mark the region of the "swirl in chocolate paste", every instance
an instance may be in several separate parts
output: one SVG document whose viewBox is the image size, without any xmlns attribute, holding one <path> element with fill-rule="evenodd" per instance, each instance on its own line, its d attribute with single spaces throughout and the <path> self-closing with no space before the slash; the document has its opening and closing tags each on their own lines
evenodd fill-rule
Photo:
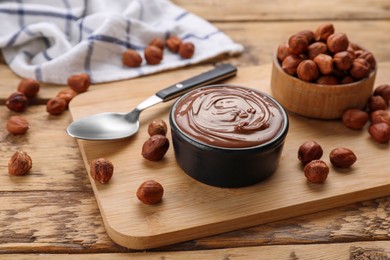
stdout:
<svg viewBox="0 0 390 260">
<path fill-rule="evenodd" d="M 274 102 L 265 95 L 250 89 L 234 86 L 217 86 L 198 89 L 185 97 L 178 103 L 174 114 L 177 124 L 182 131 L 193 138 L 210 145 L 220 147 L 235 148 L 239 148 L 255 146 L 269 141 L 279 133 L 283 123 L 281 112 Z"/>
</svg>

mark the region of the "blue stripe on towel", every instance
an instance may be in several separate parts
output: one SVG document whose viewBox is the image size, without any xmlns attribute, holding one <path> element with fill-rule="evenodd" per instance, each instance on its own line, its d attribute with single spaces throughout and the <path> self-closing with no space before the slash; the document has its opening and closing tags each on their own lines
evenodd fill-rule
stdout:
<svg viewBox="0 0 390 260">
<path fill-rule="evenodd" d="M 24 27 L 21 28 L 15 33 L 14 34 L 8 41 L 5 45 L 5 47 L 8 47 L 13 46 L 17 39 L 20 34 L 24 31 Z"/>
<path fill-rule="evenodd" d="M 222 32 L 218 30 L 203 36 L 199 36 L 191 33 L 187 34 L 182 37 L 182 40 L 185 40 L 190 38 L 194 38 L 200 40 L 206 40 L 213 36 L 214 35 L 221 33 Z"/>
<path fill-rule="evenodd" d="M 79 28 L 79 38 L 78 42 L 82 41 L 83 37 L 83 32 L 86 32 L 88 35 L 93 33 L 93 30 L 89 28 L 84 25 L 84 17 L 78 20 Z"/>
<path fill-rule="evenodd" d="M 20 0 L 16 1 L 20 4 L 20 8 L 18 10 L 18 15 L 19 13 L 18 19 L 19 25 L 20 27 L 24 27 L 25 26 L 24 15 L 24 9 L 22 7 L 23 2 Z"/>
<path fill-rule="evenodd" d="M 181 19 L 189 14 L 186 10 L 185 12 L 184 12 L 175 18 L 174 20 L 177 21 Z"/>
<path fill-rule="evenodd" d="M 68 38 L 68 40 L 71 39 L 72 19 L 72 11 L 70 3 L 69 4 L 68 0 L 63 0 L 64 5 L 66 9 L 67 13 L 65 21 L 65 33 Z"/>
<path fill-rule="evenodd" d="M 38 81 L 42 81 L 42 69 L 40 65 L 36 65 L 35 68 L 34 72 L 35 74 L 35 79 Z"/>
<path fill-rule="evenodd" d="M 126 38 L 127 46 L 130 46 L 130 35 L 131 21 L 129 20 L 125 21 L 127 22 L 126 25 Z"/>
<path fill-rule="evenodd" d="M 46 16 L 50 17 L 68 19 L 72 20 L 76 20 L 79 18 L 71 14 L 54 12 L 52 11 L 40 11 L 20 9 L 16 10 L 5 8 L 0 8 L 0 13 L 2 13 L 14 15 L 22 15 L 41 16 L 46 17 Z"/>
</svg>

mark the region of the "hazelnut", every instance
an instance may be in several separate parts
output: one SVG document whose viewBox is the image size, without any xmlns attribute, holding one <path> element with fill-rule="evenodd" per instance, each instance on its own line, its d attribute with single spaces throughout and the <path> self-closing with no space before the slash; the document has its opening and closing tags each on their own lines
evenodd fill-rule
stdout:
<svg viewBox="0 0 390 260">
<path fill-rule="evenodd" d="M 326 41 L 330 35 L 334 34 L 335 30 L 333 24 L 329 23 L 324 23 L 326 24 L 320 24 L 322 25 L 318 26 L 314 33 L 316 42 L 317 41 Z"/>
<path fill-rule="evenodd" d="M 314 59 L 317 55 L 321 54 L 325 54 L 328 52 L 327 45 L 323 42 L 314 42 L 308 46 L 307 54 L 309 59 Z"/>
<path fill-rule="evenodd" d="M 67 89 L 62 90 L 59 92 L 58 92 L 56 97 L 60 98 L 64 100 L 65 100 L 66 104 L 68 105 L 72 99 L 76 96 L 77 96 L 78 93 L 72 89 L 71 88 L 67 88 Z"/>
<path fill-rule="evenodd" d="M 148 129 L 148 133 L 150 136 L 157 135 L 161 135 L 166 136 L 167 130 L 167 126 L 165 122 L 161 119 L 155 119 L 149 124 Z"/>
<path fill-rule="evenodd" d="M 194 54 L 195 50 L 195 47 L 193 43 L 189 42 L 182 42 L 179 47 L 179 54 L 182 58 L 187 59 L 191 58 Z"/>
<path fill-rule="evenodd" d="M 163 196 L 164 191 L 163 187 L 159 182 L 152 180 L 147 180 L 141 184 L 137 190 L 136 195 L 139 200 L 143 203 L 149 205 L 158 204 L 156 203 L 160 202 Z"/>
<path fill-rule="evenodd" d="M 166 41 L 166 43 L 165 43 L 169 50 L 174 53 L 178 53 L 179 49 L 179 47 L 182 41 L 179 37 L 175 36 L 170 36 Z"/>
<path fill-rule="evenodd" d="M 28 104 L 28 100 L 26 96 L 23 93 L 19 92 L 15 92 L 11 94 L 6 101 L 6 105 L 9 110 L 17 112 L 22 112 L 27 108 Z"/>
<path fill-rule="evenodd" d="M 295 34 L 290 37 L 288 41 L 289 49 L 289 53 L 298 55 L 303 53 L 307 51 L 309 44 L 305 36 L 303 35 Z"/>
<path fill-rule="evenodd" d="M 368 102 L 368 108 L 370 112 L 373 112 L 377 110 L 386 110 L 388 106 L 387 102 L 381 97 L 383 96 L 371 96 Z"/>
<path fill-rule="evenodd" d="M 298 78 L 300 78 L 302 80 L 309 82 L 314 81 L 318 78 L 319 74 L 318 68 L 315 62 L 311 60 L 304 60 L 298 65 L 297 72 Z"/>
<path fill-rule="evenodd" d="M 155 38 L 151 40 L 149 44 L 150 47 L 152 45 L 157 47 L 161 49 L 162 51 L 164 48 L 164 44 L 163 40 L 162 40 L 159 38 Z"/>
<path fill-rule="evenodd" d="M 369 133 L 374 140 L 380 143 L 385 143 L 389 142 L 390 138 L 390 125 L 386 124 L 388 123 L 381 122 L 383 123 L 379 123 L 371 125 L 368 129 Z"/>
<path fill-rule="evenodd" d="M 333 60 L 331 56 L 324 54 L 318 54 L 313 60 L 316 64 L 319 70 L 323 75 L 327 75 L 333 72 Z"/>
<path fill-rule="evenodd" d="M 18 116 L 12 116 L 8 118 L 6 127 L 9 133 L 17 135 L 25 134 L 29 128 L 29 122 L 24 117 Z"/>
<path fill-rule="evenodd" d="M 123 53 L 122 58 L 122 64 L 129 67 L 139 67 L 142 63 L 143 60 L 140 54 L 136 51 L 131 49 L 128 49 Z"/>
<path fill-rule="evenodd" d="M 328 37 L 327 42 L 328 50 L 333 53 L 336 53 L 347 50 L 347 49 L 349 45 L 349 41 L 346 34 L 344 33 L 334 33 Z"/>
<path fill-rule="evenodd" d="M 350 44 L 346 51 L 347 51 L 352 59 L 353 59 L 357 58 L 355 54 L 355 50 L 353 48 L 352 50 L 351 44 L 350 42 Z"/>
<path fill-rule="evenodd" d="M 314 32 L 311 30 L 303 30 L 299 32 L 298 31 L 297 35 L 301 35 L 304 36 L 309 44 L 313 42 L 315 37 Z"/>
<path fill-rule="evenodd" d="M 103 158 L 97 158 L 99 159 L 94 159 L 90 164 L 90 173 L 92 178 L 97 181 L 103 184 L 108 183 L 111 178 L 113 175 L 114 168 L 113 164 L 110 160 Z"/>
<path fill-rule="evenodd" d="M 354 43 L 350 42 L 348 49 L 352 51 L 362 50 L 360 49 L 362 48 L 358 45 Z"/>
<path fill-rule="evenodd" d="M 32 160 L 30 156 L 25 152 L 21 151 L 16 151 L 10 159 L 8 163 L 8 171 L 9 175 L 19 176 L 24 175 L 28 173 L 32 167 Z"/>
<path fill-rule="evenodd" d="M 383 110 L 376 110 L 370 114 L 370 119 L 372 124 L 383 123 L 381 122 L 386 123 L 390 125 L 390 115 L 387 111 Z"/>
<path fill-rule="evenodd" d="M 367 122 L 369 117 L 368 113 L 359 109 L 348 109 L 343 113 L 342 117 L 342 121 L 346 127 L 354 130 L 358 130 L 362 129 Z"/>
<path fill-rule="evenodd" d="M 305 165 L 311 161 L 314 160 L 320 159 L 323 154 L 323 152 L 322 148 L 317 142 L 313 141 L 306 141 L 299 147 L 298 152 L 298 158 L 301 162 L 301 163 Z"/>
<path fill-rule="evenodd" d="M 340 84 L 349 84 L 355 82 L 355 79 L 353 77 L 349 76 L 345 76 L 345 77 L 341 79 Z"/>
<path fill-rule="evenodd" d="M 85 73 L 80 73 L 82 74 L 78 74 L 70 76 L 67 81 L 68 86 L 72 89 L 78 93 L 82 93 L 87 91 L 90 85 L 91 84 L 89 75 Z"/>
<path fill-rule="evenodd" d="M 352 65 L 354 59 L 352 55 L 347 51 L 337 52 L 333 57 L 333 62 L 336 67 L 341 70 L 348 70 Z"/>
<path fill-rule="evenodd" d="M 329 156 L 331 164 L 335 167 L 344 169 L 350 167 L 356 162 L 357 158 L 353 151 L 347 148 L 343 147 L 338 147 L 340 148 L 336 148 L 331 151 Z"/>
<path fill-rule="evenodd" d="M 27 79 L 22 79 L 19 84 L 17 90 L 22 93 L 27 97 L 32 97 L 36 96 L 39 91 L 40 87 L 40 86 L 39 82 L 35 80 L 30 78 L 25 78 Z"/>
<path fill-rule="evenodd" d="M 143 144 L 142 151 L 142 156 L 146 159 L 152 161 L 158 161 L 162 159 L 166 153 L 169 147 L 169 140 L 163 135 L 153 135 Z"/>
<path fill-rule="evenodd" d="M 147 63 L 151 65 L 155 65 L 160 63 L 163 58 L 163 53 L 161 49 L 157 47 L 152 45 L 145 48 L 144 53 L 145 58 Z"/>
<path fill-rule="evenodd" d="M 329 173 L 329 168 L 327 164 L 324 161 L 320 160 L 314 160 L 310 162 L 304 167 L 304 173 L 308 181 L 314 183 L 324 183 Z"/>
<path fill-rule="evenodd" d="M 358 58 L 354 60 L 351 67 L 349 71 L 351 76 L 356 79 L 358 80 L 364 78 L 368 76 L 370 72 L 370 66 L 368 62 L 364 59 L 360 58 Z"/>
<path fill-rule="evenodd" d="M 362 58 L 366 60 L 370 65 L 370 69 L 373 70 L 375 69 L 376 65 L 376 61 L 372 53 L 368 51 L 359 51 L 358 54 L 358 58 Z"/>
<path fill-rule="evenodd" d="M 333 76 L 329 75 L 323 75 L 325 76 L 321 76 L 317 79 L 316 83 L 318 84 L 327 85 L 337 85 L 339 82 L 337 78 Z"/>
<path fill-rule="evenodd" d="M 67 102 L 63 99 L 58 97 L 54 97 L 49 100 L 46 105 L 46 110 L 49 114 L 54 115 L 60 115 L 67 107 Z"/>
<path fill-rule="evenodd" d="M 279 45 L 277 51 L 277 57 L 280 62 L 282 62 L 289 54 L 288 48 L 289 50 L 289 48 L 287 43 L 283 43 Z"/>
<path fill-rule="evenodd" d="M 364 50 L 360 49 L 354 51 L 355 58 L 359 58 L 364 52 Z"/>
<path fill-rule="evenodd" d="M 297 72 L 298 65 L 303 61 L 303 59 L 297 55 L 289 55 L 283 60 L 282 65 L 282 69 L 287 73 L 291 75 L 295 75 Z"/>
<path fill-rule="evenodd" d="M 373 95 L 378 95 L 382 97 L 387 103 L 388 105 L 390 101 L 390 85 L 388 84 L 383 84 L 378 86 L 377 86 L 374 91 Z"/>
</svg>

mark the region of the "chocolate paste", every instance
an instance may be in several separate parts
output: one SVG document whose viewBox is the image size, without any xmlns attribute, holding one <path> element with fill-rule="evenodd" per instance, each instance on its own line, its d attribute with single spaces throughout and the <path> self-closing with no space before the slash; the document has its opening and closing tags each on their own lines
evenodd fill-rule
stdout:
<svg viewBox="0 0 390 260">
<path fill-rule="evenodd" d="M 281 112 L 277 105 L 267 96 L 251 89 L 235 86 L 217 86 L 201 88 L 184 97 L 177 105 L 174 114 L 177 125 L 185 134 L 199 141 L 213 146 L 229 148 L 240 148 L 256 146 L 267 142 L 273 139 L 280 131 L 283 125 L 282 116 Z"/>
</svg>

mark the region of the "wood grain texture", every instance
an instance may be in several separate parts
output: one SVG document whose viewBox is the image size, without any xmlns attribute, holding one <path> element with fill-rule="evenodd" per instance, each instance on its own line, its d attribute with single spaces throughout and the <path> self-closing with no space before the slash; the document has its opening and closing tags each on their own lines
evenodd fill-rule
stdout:
<svg viewBox="0 0 390 260">
<path fill-rule="evenodd" d="M 271 2 L 264 0 L 255 1 L 247 0 L 243 0 L 238 3 L 234 0 L 215 0 L 211 1 L 195 0 L 190 1 L 182 0 L 174 0 L 173 2 L 180 6 L 213 22 L 222 21 L 246 21 L 250 20 L 267 21 L 314 20 L 365 20 L 388 19 L 390 15 L 389 11 L 390 5 L 386 0 L 373 1 L 369 2 L 362 0 L 354 1 L 352 5 L 351 2 L 334 0 L 317 2 L 319 1 L 302 0 L 298 3 L 292 0 L 284 1 L 280 0 Z"/>
<path fill-rule="evenodd" d="M 175 161 L 172 147 L 161 162 L 149 162 L 140 156 L 142 145 L 148 137 L 147 126 L 154 118 L 163 118 L 167 123 L 170 103 L 150 108 L 141 114 L 141 127 L 137 135 L 125 140 L 105 141 L 78 141 L 88 171 L 90 162 L 94 159 L 103 157 L 111 160 L 115 166 L 115 173 L 108 185 L 100 185 L 90 178 L 108 233 L 114 241 L 126 247 L 138 249 L 153 248 L 205 236 L 318 211 L 355 202 L 389 195 L 390 183 L 387 178 L 390 165 L 386 158 L 389 153 L 388 145 L 379 145 L 371 140 L 367 131 L 353 131 L 347 128 L 339 121 L 327 121 L 313 120 L 290 114 L 290 129 L 285 144 L 279 167 L 274 175 L 260 184 L 240 189 L 223 189 L 207 186 L 194 181 L 184 174 Z M 114 82 L 110 88 L 101 88 L 78 96 L 70 103 L 70 110 L 74 119 L 99 112 L 110 111 L 124 112 L 129 110 L 161 88 L 154 82 L 171 85 L 178 81 L 175 72 L 165 74 L 163 78 L 158 75 L 148 77 L 149 82 L 145 82 L 139 92 L 135 93 L 126 86 L 116 86 Z M 296 157 L 298 146 L 308 140 L 315 140 L 323 145 L 325 157 L 334 147 L 345 146 L 353 150 L 359 159 L 357 165 L 348 171 L 342 171 L 332 168 L 331 175 L 324 185 L 308 185 L 302 174 L 302 168 Z M 251 87 L 271 94 L 270 85 L 270 65 L 265 66 L 241 68 L 236 77 L 226 82 Z M 163 184 L 165 192 L 163 201 L 160 205 L 152 206 L 141 205 L 134 195 L 139 185 L 147 179 L 154 179 Z M 186 77 L 192 77 L 194 73 L 189 73 Z M 373 178 L 366 179 L 368 173 Z M 138 85 L 137 80 L 133 80 L 134 84 Z M 378 64 L 380 70 L 385 68 Z"/>
<path fill-rule="evenodd" d="M 272 257 L 272 259 L 299 259 L 303 260 L 322 259 L 379 259 L 388 259 L 390 256 L 390 243 L 387 241 L 382 241 L 378 242 L 364 242 L 311 245 L 284 245 L 268 246 L 246 247 L 224 249 L 172 252 L 135 253 L 124 253 L 120 254 L 116 253 L 82 255 L 78 254 L 69 255 L 67 254 L 61 254 L 27 255 L 3 255 L 2 259 L 6 260 L 11 259 L 56 259 L 60 258 L 73 259 L 153 259 L 179 260 L 186 259 L 192 260 L 203 259 L 229 259 L 236 260 L 266 259 Z"/>
<path fill-rule="evenodd" d="M 0 175 L 0 190 L 4 192 L 7 191 L 22 191 L 31 190 L 38 191 L 42 190 L 51 191 L 80 191 L 88 187 L 88 180 L 84 174 L 75 174 L 83 171 L 83 167 L 79 161 L 81 156 L 73 139 L 66 134 L 65 130 L 65 126 L 71 122 L 67 110 L 62 116 L 52 116 L 47 113 L 44 105 L 30 106 L 22 115 L 30 122 L 30 128 L 25 135 L 12 135 L 2 126 L 0 129 L 0 143 L 1 147 L 0 170 L 3 174 Z M 24 178 L 18 178 L 18 176 L 8 176 L 7 164 L 9 159 L 16 150 L 21 150 L 26 152 L 32 157 L 33 165 L 29 175 Z M 5 106 L 0 106 L 0 121 L 5 123 L 9 116 L 17 114 L 8 110 Z"/>
<path fill-rule="evenodd" d="M 210 259 L 228 258 L 257 259 L 257 255 L 266 252 L 269 259 L 312 259 L 318 256 L 317 252 L 324 252 L 324 259 L 389 259 L 390 197 L 366 201 L 316 213 L 180 243 L 148 251 L 158 251 L 138 254 L 117 254 L 132 251 L 115 244 L 107 235 L 75 140 L 64 136 L 63 131 L 71 119 L 69 113 L 65 113 L 60 120 L 47 121 L 44 104 L 64 86 L 47 85 L 42 88 L 37 98 L 25 114 L 30 118 L 32 124 L 38 126 L 42 140 L 35 140 L 30 137 L 16 137 L 8 135 L 4 129 L 4 121 L 10 113 L 4 106 L 5 100 L 16 87 L 16 83 L 21 79 L 0 63 L 0 124 L 0 183 L 0 249 L 0 259 L 68 258 L 103 259 L 127 259 L 132 257 L 158 259 L 180 259 L 200 256 Z M 354 2 L 333 0 L 323 2 L 315 1 L 253 1 L 215 0 L 211 1 L 195 0 L 173 0 L 179 5 L 205 18 L 245 47 L 244 53 L 236 57 L 222 56 L 193 67 L 203 69 L 214 63 L 229 61 L 241 67 L 268 64 L 276 45 L 298 30 L 312 28 L 325 21 L 334 21 L 337 30 L 347 32 L 350 38 L 374 52 L 377 61 L 390 62 L 389 39 L 389 4 L 387 0 Z M 33 157 L 54 158 L 59 149 L 67 149 L 60 153 L 64 159 L 45 167 L 40 176 L 31 175 L 33 182 L 22 180 L 11 182 L 6 172 L 6 163 L 11 152 L 21 147 L 28 148 Z M 379 73 L 376 82 L 389 83 Z M 50 122 L 57 125 L 45 127 Z M 60 174 L 62 166 L 66 174 Z M 198 252 L 204 249 L 219 249 Z M 44 167 L 37 164 L 34 169 Z M 51 142 L 52 137 L 58 144 Z M 36 110 L 39 116 L 34 116 Z M 46 159 L 39 162 L 46 163 Z M 70 205 L 67 200 L 75 204 Z M 132 81 L 123 81 L 127 84 Z"/>
</svg>

